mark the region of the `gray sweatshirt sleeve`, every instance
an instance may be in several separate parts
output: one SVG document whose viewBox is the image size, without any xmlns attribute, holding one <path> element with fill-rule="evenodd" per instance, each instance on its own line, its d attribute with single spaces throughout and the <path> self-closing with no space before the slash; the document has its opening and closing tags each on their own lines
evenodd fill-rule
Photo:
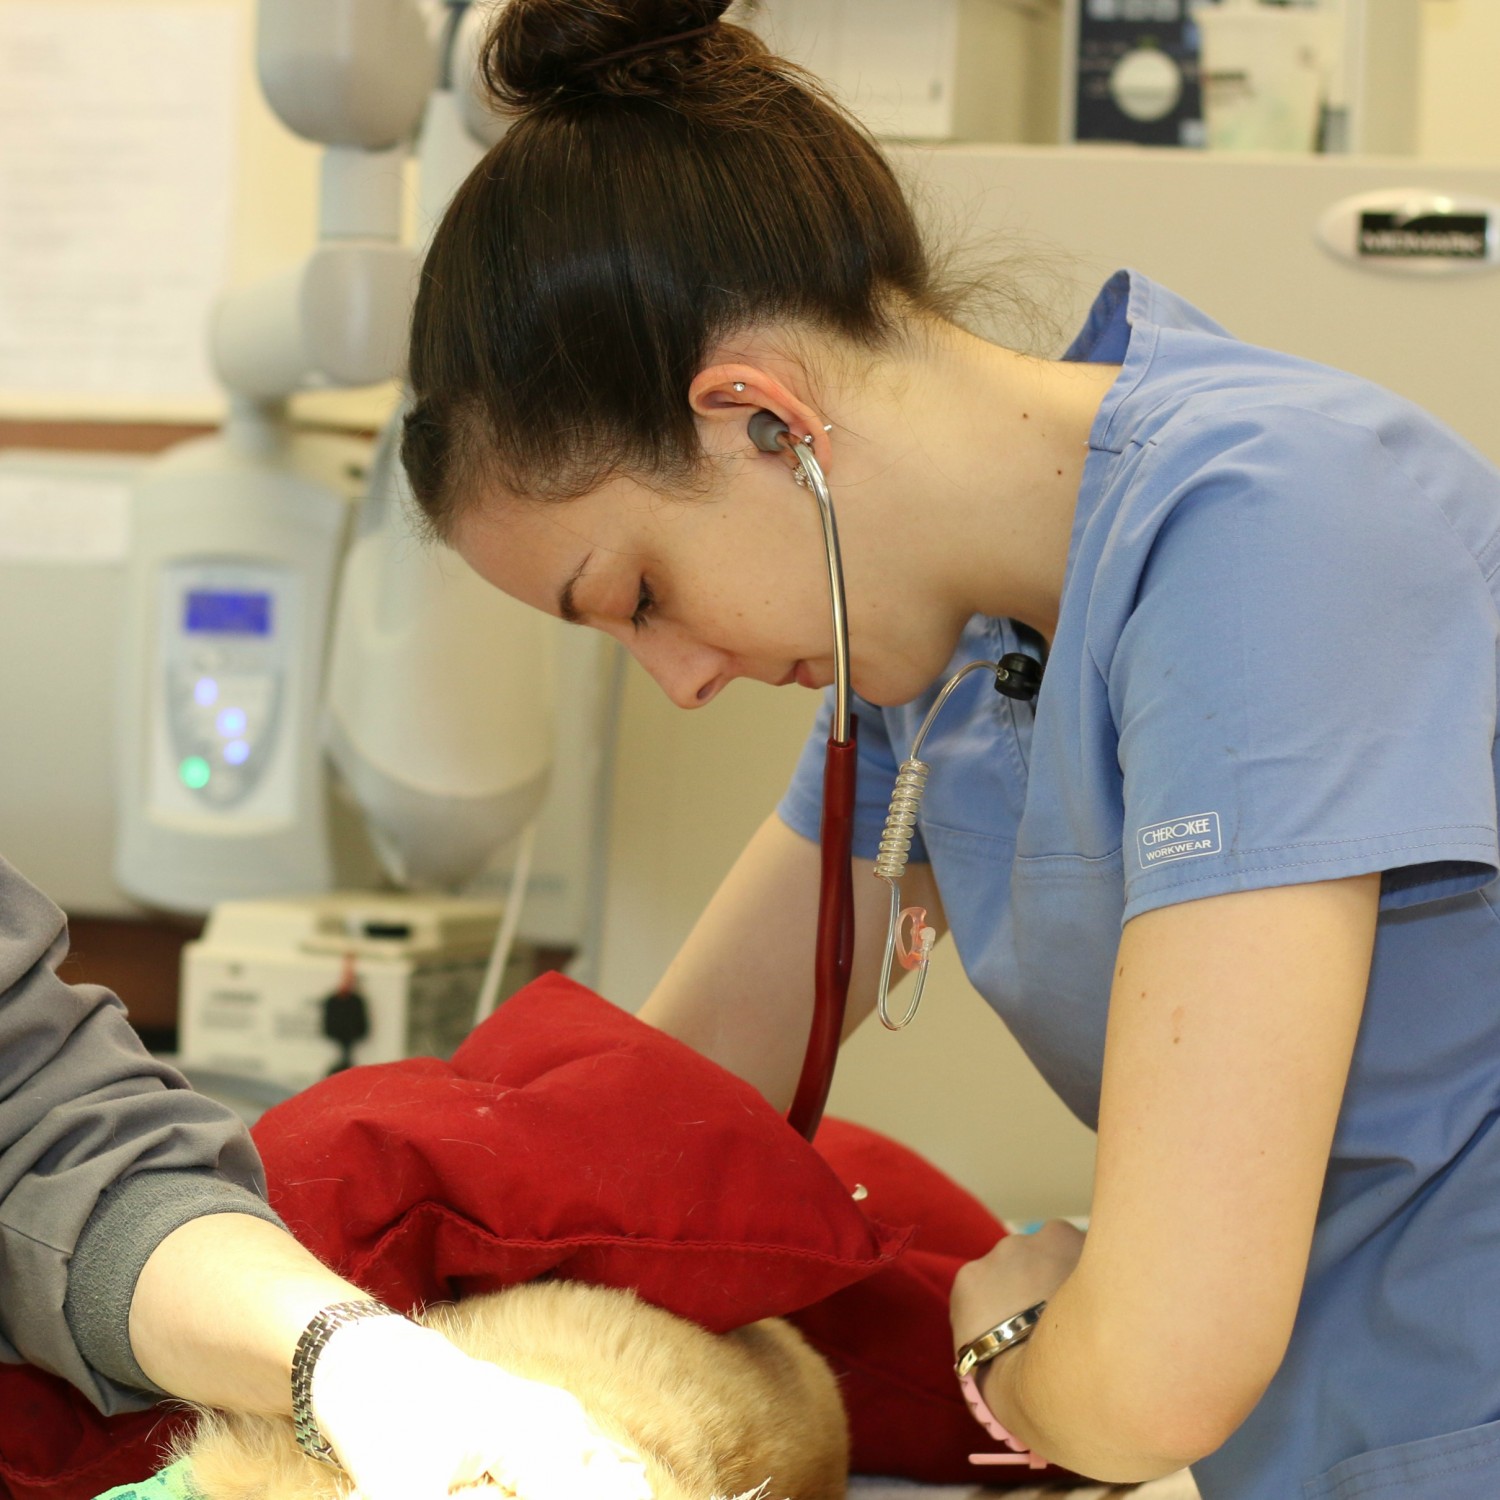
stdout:
<svg viewBox="0 0 1500 1500">
<path fill-rule="evenodd" d="M 132 1357 L 128 1334 L 129 1305 L 138 1275 L 153 1250 L 175 1227 L 203 1215 L 234 1210 L 279 1222 L 265 1205 L 262 1169 L 249 1136 L 233 1111 L 190 1090 L 181 1075 L 149 1055 L 129 1026 L 122 1004 L 102 987 L 66 985 L 54 973 L 67 948 L 65 917 L 53 904 L 0 858 L 0 1361 L 31 1363 L 68 1379 L 106 1414 L 145 1406 L 158 1394 Z"/>
</svg>

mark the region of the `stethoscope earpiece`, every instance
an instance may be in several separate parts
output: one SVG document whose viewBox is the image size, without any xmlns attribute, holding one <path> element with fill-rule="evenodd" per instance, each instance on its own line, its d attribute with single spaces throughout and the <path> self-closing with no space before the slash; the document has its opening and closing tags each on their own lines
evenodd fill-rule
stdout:
<svg viewBox="0 0 1500 1500">
<path fill-rule="evenodd" d="M 771 412 L 763 409 L 752 414 L 747 423 L 748 436 L 758 450 L 769 453 L 783 452 L 782 436 L 790 433 L 789 426 Z"/>
</svg>

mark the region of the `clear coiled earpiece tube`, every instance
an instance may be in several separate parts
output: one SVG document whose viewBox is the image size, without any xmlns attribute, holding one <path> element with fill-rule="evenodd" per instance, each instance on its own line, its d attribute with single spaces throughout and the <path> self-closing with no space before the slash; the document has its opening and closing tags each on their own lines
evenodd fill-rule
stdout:
<svg viewBox="0 0 1500 1500">
<path fill-rule="evenodd" d="M 977 670 L 999 671 L 1000 663 L 980 659 L 966 664 L 945 683 L 924 719 L 914 739 L 910 756 L 899 768 L 873 872 L 890 885 L 891 903 L 876 1006 L 881 1023 L 889 1030 L 902 1030 L 915 1016 L 920 1005 L 936 933 L 923 906 L 901 906 L 901 881 L 905 873 L 930 767 L 919 759 L 921 746 L 939 711 L 964 677 Z M 908 971 L 915 970 L 914 992 L 900 1020 L 892 1019 L 889 1002 L 892 968 L 897 961 Z"/>
<path fill-rule="evenodd" d="M 902 908 L 900 882 L 905 873 L 929 766 L 914 758 L 906 760 L 899 769 L 875 863 L 875 874 L 889 883 L 891 902 L 878 997 L 878 1012 L 881 1023 L 889 1030 L 901 1030 L 913 1019 L 919 1006 L 936 932 L 927 922 L 926 909 L 915 906 Z M 902 1019 L 893 1021 L 889 1007 L 889 990 L 893 961 L 898 961 L 905 970 L 917 969 L 914 992 Z M 911 936 L 908 941 L 906 929 L 909 923 Z"/>
</svg>

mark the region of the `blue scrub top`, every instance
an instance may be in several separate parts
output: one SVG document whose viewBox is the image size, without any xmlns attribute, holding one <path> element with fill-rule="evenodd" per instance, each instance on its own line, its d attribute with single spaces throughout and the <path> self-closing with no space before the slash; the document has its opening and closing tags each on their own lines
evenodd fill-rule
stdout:
<svg viewBox="0 0 1500 1500">
<path fill-rule="evenodd" d="M 1055 637 L 1036 709 L 997 695 L 984 673 L 963 682 L 923 746 L 932 771 L 913 853 L 930 860 L 964 969 L 1078 1118 L 1096 1124 L 1110 980 L 1122 922 L 1156 907 L 1226 892 L 1383 872 L 1381 912 L 1367 1003 L 1328 1172 L 1302 1304 L 1285 1364 L 1240 1431 L 1194 1470 L 1205 1500 L 1416 1495 L 1433 1500 L 1500 1496 L 1500 923 L 1497 919 L 1496 748 L 1500 473 L 1448 429 L 1401 399 L 1357 378 L 1240 342 L 1181 299 L 1131 272 L 1108 282 L 1068 357 L 1123 364 L 1092 429 Z M 894 710 L 858 703 L 861 760 L 856 852 L 873 858 L 893 777 L 939 684 Z M 826 704 L 780 811 L 793 830 L 817 838 Z M 1020 648 L 1011 621 L 973 617 L 949 667 Z"/>
</svg>

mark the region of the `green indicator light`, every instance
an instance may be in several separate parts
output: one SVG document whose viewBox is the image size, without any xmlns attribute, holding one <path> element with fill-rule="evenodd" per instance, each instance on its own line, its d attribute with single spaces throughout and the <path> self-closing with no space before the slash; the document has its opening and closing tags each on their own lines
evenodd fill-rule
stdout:
<svg viewBox="0 0 1500 1500">
<path fill-rule="evenodd" d="M 211 767 L 204 758 L 197 756 L 185 758 L 179 768 L 179 778 L 188 789 L 199 790 L 207 785 L 211 777 Z"/>
</svg>

